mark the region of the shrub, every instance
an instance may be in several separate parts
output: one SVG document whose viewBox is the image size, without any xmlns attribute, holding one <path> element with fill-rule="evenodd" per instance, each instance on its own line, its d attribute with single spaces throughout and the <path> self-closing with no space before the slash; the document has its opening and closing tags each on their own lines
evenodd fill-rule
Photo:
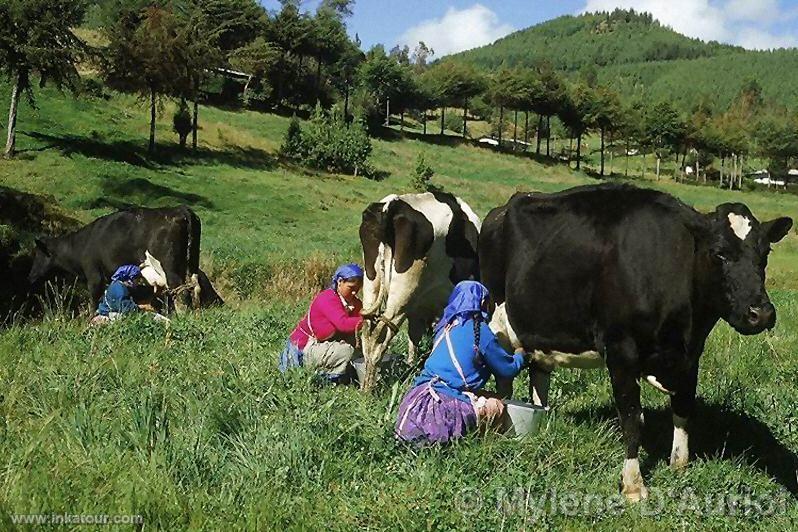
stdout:
<svg viewBox="0 0 798 532">
<path fill-rule="evenodd" d="M 355 116 L 360 118 L 370 134 L 376 134 L 380 132 L 385 121 L 385 110 L 380 108 L 376 103 L 377 97 L 372 93 L 364 89 L 359 89 L 353 93 L 350 102 L 350 112 Z"/>
<path fill-rule="evenodd" d="M 280 154 L 284 157 L 296 160 L 302 160 L 304 157 L 304 151 L 301 127 L 298 119 L 295 114 L 290 122 L 290 123 L 280 150 Z"/>
<path fill-rule="evenodd" d="M 185 147 L 188 135 L 192 132 L 192 117 L 187 103 L 185 100 L 181 100 L 180 104 L 173 117 L 173 129 L 179 136 L 181 147 Z"/>
<path fill-rule="evenodd" d="M 419 192 L 429 192 L 432 188 L 431 179 L 434 175 L 434 171 L 426 162 L 424 155 L 420 153 L 418 156 L 414 175 L 411 183 L 414 189 Z"/>
<path fill-rule="evenodd" d="M 445 129 L 458 133 L 462 133 L 463 129 L 463 118 L 461 114 L 456 114 L 450 110 L 450 112 L 447 112 L 444 118 L 444 123 Z"/>
<path fill-rule="evenodd" d="M 311 120 L 305 129 L 301 128 L 298 121 L 291 123 L 281 150 L 282 155 L 311 167 L 331 172 L 370 175 L 372 171 L 368 161 L 372 148 L 370 139 L 362 123 L 357 120 L 348 126 L 342 117 L 340 109 L 335 108 L 329 113 L 317 106 Z"/>
</svg>

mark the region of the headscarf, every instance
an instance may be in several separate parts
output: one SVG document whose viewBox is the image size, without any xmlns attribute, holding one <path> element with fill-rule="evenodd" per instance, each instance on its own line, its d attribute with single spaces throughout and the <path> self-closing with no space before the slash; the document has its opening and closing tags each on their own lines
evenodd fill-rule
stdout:
<svg viewBox="0 0 798 532">
<path fill-rule="evenodd" d="M 362 278 L 364 274 L 363 269 L 358 265 L 354 263 L 342 265 L 336 270 L 332 278 L 331 289 L 336 290 L 339 280 L 344 280 L 354 278 Z"/>
<path fill-rule="evenodd" d="M 127 264 L 119 267 L 112 276 L 110 280 L 115 281 L 123 282 L 123 283 L 132 281 L 141 275 L 141 271 L 139 267 L 132 264 Z"/>
<path fill-rule="evenodd" d="M 484 320 L 488 320 L 488 315 L 483 309 L 484 302 L 488 299 L 489 295 L 488 289 L 480 283 L 475 281 L 462 281 L 456 285 L 450 296 L 442 317 L 435 327 L 434 332 L 436 336 L 445 327 L 458 318 L 465 320 L 473 317 L 476 313 Z"/>
</svg>

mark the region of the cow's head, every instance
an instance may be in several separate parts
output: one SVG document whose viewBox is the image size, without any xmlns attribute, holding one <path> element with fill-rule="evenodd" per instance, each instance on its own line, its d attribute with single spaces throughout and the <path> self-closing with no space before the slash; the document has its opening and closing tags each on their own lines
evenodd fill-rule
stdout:
<svg viewBox="0 0 798 532">
<path fill-rule="evenodd" d="M 760 223 L 745 205 L 738 203 L 721 204 L 711 216 L 713 223 L 710 251 L 714 275 L 719 284 L 718 302 L 721 317 L 742 334 L 756 334 L 775 325 L 776 311 L 765 290 L 765 271 L 771 244 L 778 242 L 789 232 L 793 223 L 791 218 L 783 217 L 767 222 Z"/>
<path fill-rule="evenodd" d="M 34 284 L 48 277 L 52 272 L 58 268 L 53 252 L 47 242 L 36 239 L 32 266 L 28 278 L 29 284 Z"/>
</svg>

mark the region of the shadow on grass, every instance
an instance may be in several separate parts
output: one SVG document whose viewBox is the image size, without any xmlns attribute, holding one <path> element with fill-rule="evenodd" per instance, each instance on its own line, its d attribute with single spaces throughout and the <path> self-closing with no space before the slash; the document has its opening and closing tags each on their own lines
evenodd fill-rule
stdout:
<svg viewBox="0 0 798 532">
<path fill-rule="evenodd" d="M 47 148 L 37 148 L 36 152 L 51 148 L 58 150 L 66 157 L 70 157 L 74 154 L 79 154 L 87 157 L 125 163 L 136 166 L 155 170 L 165 166 L 197 165 L 202 164 L 212 165 L 217 164 L 261 170 L 268 170 L 276 167 L 277 161 L 272 155 L 260 149 L 235 147 L 217 151 L 201 148 L 195 151 L 188 149 L 181 149 L 175 146 L 160 146 L 154 155 L 150 155 L 140 144 L 129 141 L 111 140 L 75 135 L 52 135 L 36 132 L 26 132 L 22 134 L 46 144 Z"/>
<path fill-rule="evenodd" d="M 691 459 L 697 456 L 705 458 L 739 459 L 773 478 L 794 496 L 798 496 L 798 481 L 795 476 L 798 469 L 798 455 L 779 441 L 766 424 L 754 417 L 727 409 L 720 405 L 707 403 L 699 398 L 696 407 L 696 413 L 689 423 L 689 442 Z M 650 471 L 659 461 L 669 461 L 672 443 L 673 428 L 671 410 L 667 409 L 644 409 L 645 423 L 642 434 L 642 446 L 648 453 L 641 465 L 644 471 Z M 617 413 L 608 404 L 600 407 L 582 410 L 571 414 L 578 422 L 589 421 L 617 420 Z"/>
<path fill-rule="evenodd" d="M 197 194 L 176 190 L 161 184 L 154 183 L 144 178 L 133 178 L 120 181 L 118 178 L 106 178 L 102 184 L 102 195 L 97 198 L 86 203 L 85 207 L 91 209 L 109 208 L 120 209 L 142 206 L 150 207 L 155 205 L 172 206 L 176 202 L 193 206 L 199 206 L 209 209 L 214 207 L 213 202 L 203 196 Z"/>
</svg>

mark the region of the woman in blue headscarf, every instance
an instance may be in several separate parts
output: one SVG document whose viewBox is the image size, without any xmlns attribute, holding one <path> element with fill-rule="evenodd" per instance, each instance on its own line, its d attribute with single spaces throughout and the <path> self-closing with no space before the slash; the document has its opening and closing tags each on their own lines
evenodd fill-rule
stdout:
<svg viewBox="0 0 798 532">
<path fill-rule="evenodd" d="M 363 269 L 356 264 L 344 264 L 336 270 L 329 288 L 319 293 L 314 299 L 308 311 L 299 322 L 291 334 L 280 357 L 279 366 L 282 372 L 291 367 L 304 366 L 317 371 L 332 383 L 343 383 L 348 381 L 351 374 L 349 366 L 356 355 L 356 333 L 363 321 L 361 316 L 362 302 L 357 296 L 363 284 Z"/>
<path fill-rule="evenodd" d="M 93 324 L 109 321 L 128 313 L 134 312 L 139 310 L 139 305 L 136 303 L 131 295 L 131 290 L 136 284 L 142 280 L 141 271 L 138 266 L 130 264 L 121 266 L 115 271 L 111 278 L 111 282 L 105 291 L 102 298 L 99 303 L 95 317 L 92 321 Z"/>
<path fill-rule="evenodd" d="M 397 438 L 416 444 L 445 443 L 462 436 L 479 424 L 489 425 L 503 413 L 503 402 L 480 391 L 492 375 L 504 378 L 514 378 L 525 365 L 525 353 L 520 349 L 513 354 L 507 353 L 500 345 L 488 325 L 488 306 L 489 294 L 486 287 L 476 281 L 463 281 L 454 288 L 442 317 L 435 328 L 434 346 L 421 374 L 415 379 L 414 386 L 405 396 L 400 405 L 396 428 Z"/>
</svg>

